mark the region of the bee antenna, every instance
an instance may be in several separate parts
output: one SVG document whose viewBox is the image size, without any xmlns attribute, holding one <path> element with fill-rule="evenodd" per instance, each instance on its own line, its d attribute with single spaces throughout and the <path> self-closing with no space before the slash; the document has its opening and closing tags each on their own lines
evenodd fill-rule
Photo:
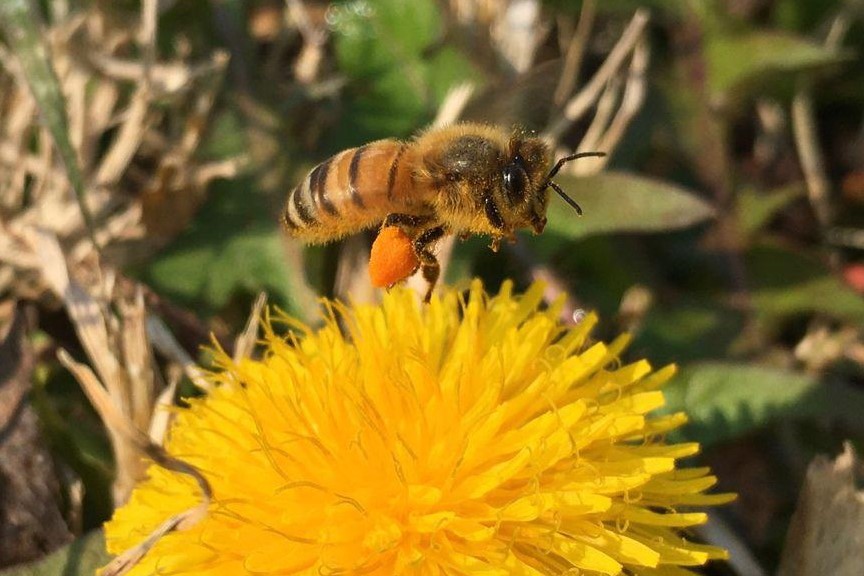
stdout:
<svg viewBox="0 0 864 576">
<path fill-rule="evenodd" d="M 580 158 L 591 157 L 606 157 L 606 152 L 581 152 L 569 155 L 559 159 L 550 171 L 546 179 L 548 183 L 559 172 L 563 165 L 569 162 Z"/>
<path fill-rule="evenodd" d="M 581 216 L 583 212 L 580 206 L 559 187 L 552 179 L 566 163 L 580 158 L 591 157 L 606 157 L 606 152 L 582 152 L 569 155 L 559 159 L 550 171 L 546 178 L 543 188 L 550 187 L 569 205 Z"/>
<path fill-rule="evenodd" d="M 581 207 L 570 197 L 554 182 L 551 180 L 547 182 L 547 186 L 553 188 L 557 194 L 575 210 L 580 217 L 583 213 Z"/>
</svg>

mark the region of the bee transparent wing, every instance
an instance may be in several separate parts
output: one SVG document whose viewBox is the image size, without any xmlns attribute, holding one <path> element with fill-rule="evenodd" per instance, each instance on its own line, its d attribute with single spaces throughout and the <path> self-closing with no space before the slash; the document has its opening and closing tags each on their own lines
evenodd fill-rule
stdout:
<svg viewBox="0 0 864 576">
<path fill-rule="evenodd" d="M 556 59 L 541 64 L 514 79 L 503 79 L 492 84 L 469 102 L 462 116 L 466 120 L 495 124 L 502 126 L 517 126 L 527 130 L 539 132 L 546 128 L 555 107 L 554 102 L 555 92 L 561 77 L 563 66 L 562 60 Z"/>
</svg>

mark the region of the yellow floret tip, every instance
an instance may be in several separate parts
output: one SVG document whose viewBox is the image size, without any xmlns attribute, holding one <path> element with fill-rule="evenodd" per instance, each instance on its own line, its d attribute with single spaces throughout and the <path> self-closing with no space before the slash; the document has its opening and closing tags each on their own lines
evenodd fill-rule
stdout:
<svg viewBox="0 0 864 576">
<path fill-rule="evenodd" d="M 560 305 L 543 308 L 541 284 L 516 297 L 509 282 L 492 297 L 476 281 L 465 295 L 450 290 L 423 306 L 408 289 L 393 289 L 379 306 L 328 304 L 328 321 L 316 331 L 280 315 L 264 319 L 264 357 L 235 363 L 220 353 L 213 391 L 180 411 L 171 431 L 167 452 L 197 467 L 211 484 L 213 495 L 206 517 L 190 528 L 164 535 L 131 571 L 133 575 L 410 575 L 530 576 L 644 574 L 685 574 L 686 569 L 726 555 L 724 550 L 691 542 L 679 531 L 706 522 L 705 513 L 687 507 L 728 501 L 729 496 L 704 494 L 716 481 L 707 468 L 678 469 L 678 460 L 698 452 L 696 443 L 666 444 L 662 434 L 683 424 L 683 415 L 652 416 L 663 403 L 662 386 L 675 369 L 653 371 L 646 360 L 622 365 L 618 358 L 627 338 L 605 344 L 589 339 L 597 318 L 590 314 L 574 327 L 558 322 Z M 108 549 L 114 554 L 137 544 L 166 518 L 200 502 L 195 481 L 154 465 L 128 502 L 105 527 Z M 288 336 L 279 335 L 280 327 L 290 326 Z"/>
</svg>

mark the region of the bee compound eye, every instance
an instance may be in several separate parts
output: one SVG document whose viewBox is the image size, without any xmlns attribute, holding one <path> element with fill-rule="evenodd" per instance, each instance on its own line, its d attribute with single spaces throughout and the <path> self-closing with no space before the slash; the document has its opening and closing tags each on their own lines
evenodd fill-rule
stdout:
<svg viewBox="0 0 864 576">
<path fill-rule="evenodd" d="M 515 163 L 511 163 L 504 167 L 503 174 L 504 186 L 508 200 L 511 204 L 515 204 L 522 200 L 524 196 L 524 181 L 525 175 L 523 169 Z"/>
</svg>

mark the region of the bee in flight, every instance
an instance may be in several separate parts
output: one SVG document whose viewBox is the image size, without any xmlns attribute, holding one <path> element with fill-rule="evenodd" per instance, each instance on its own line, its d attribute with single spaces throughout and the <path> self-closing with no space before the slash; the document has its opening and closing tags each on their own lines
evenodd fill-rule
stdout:
<svg viewBox="0 0 864 576">
<path fill-rule="evenodd" d="M 492 237 L 492 250 L 497 250 L 502 239 L 512 239 L 516 230 L 528 227 L 537 235 L 544 230 L 550 187 L 581 215 L 581 209 L 552 179 L 566 162 L 586 156 L 604 156 L 599 152 L 578 153 L 562 158 L 550 170 L 551 152 L 542 139 L 488 125 L 462 123 L 424 132 L 411 142 L 386 139 L 343 151 L 317 165 L 288 196 L 280 220 L 288 234 L 309 243 L 326 243 L 375 226 L 398 228 L 407 239 L 429 286 L 426 296 L 428 302 L 439 275 L 440 267 L 433 250 L 435 243 L 447 234 L 485 234 Z"/>
</svg>

